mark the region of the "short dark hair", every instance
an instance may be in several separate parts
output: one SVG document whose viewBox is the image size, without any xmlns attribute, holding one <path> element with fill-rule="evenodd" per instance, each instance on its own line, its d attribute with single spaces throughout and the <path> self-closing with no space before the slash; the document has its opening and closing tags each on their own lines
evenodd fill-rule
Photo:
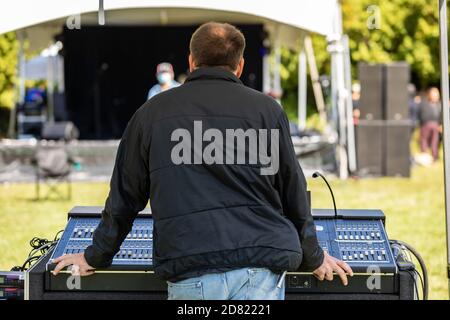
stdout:
<svg viewBox="0 0 450 320">
<path fill-rule="evenodd" d="M 228 23 L 208 22 L 209 23 L 202 24 L 193 34 L 190 41 L 190 52 L 197 67 L 216 66 L 224 67 L 233 71 L 237 69 L 240 59 L 242 58 L 245 47 L 245 38 L 241 31 L 234 26 Z"/>
</svg>

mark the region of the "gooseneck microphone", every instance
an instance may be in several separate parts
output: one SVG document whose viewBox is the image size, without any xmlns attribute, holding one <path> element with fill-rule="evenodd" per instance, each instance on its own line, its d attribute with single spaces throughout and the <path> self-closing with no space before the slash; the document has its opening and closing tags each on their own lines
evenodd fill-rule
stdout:
<svg viewBox="0 0 450 320">
<path fill-rule="evenodd" d="M 338 218 L 337 209 L 334 194 L 330 185 L 327 180 L 320 172 L 317 171 L 312 174 L 313 179 L 314 178 L 316 178 L 321 177 L 325 182 L 331 194 L 334 208 L 335 218 L 336 219 Z"/>
</svg>

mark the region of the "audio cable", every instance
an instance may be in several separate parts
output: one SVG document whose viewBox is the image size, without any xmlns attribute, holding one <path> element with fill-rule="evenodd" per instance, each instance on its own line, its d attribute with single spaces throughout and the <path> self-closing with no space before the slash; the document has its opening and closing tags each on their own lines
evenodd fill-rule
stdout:
<svg viewBox="0 0 450 320">
<path fill-rule="evenodd" d="M 418 299 L 420 298 L 418 293 L 417 284 L 417 280 L 416 275 L 418 277 L 421 285 L 422 291 L 422 296 L 423 300 L 428 300 L 429 286 L 428 276 L 428 272 L 425 263 L 423 259 L 417 250 L 406 242 L 398 240 L 390 240 L 390 244 L 395 248 L 400 251 L 403 256 L 403 258 L 412 264 L 412 260 L 410 254 L 414 256 L 418 262 L 420 266 L 422 275 L 420 274 L 414 266 L 414 270 L 406 270 L 410 275 L 413 279 L 415 283 L 415 288 Z"/>
<path fill-rule="evenodd" d="M 27 258 L 24 263 L 20 266 L 14 266 L 10 271 L 25 271 L 32 267 L 34 263 L 40 259 L 44 255 L 58 243 L 60 234 L 65 230 L 60 230 L 55 236 L 53 240 L 47 240 L 49 239 L 35 237 L 31 239 L 29 243 L 32 248 Z"/>
</svg>

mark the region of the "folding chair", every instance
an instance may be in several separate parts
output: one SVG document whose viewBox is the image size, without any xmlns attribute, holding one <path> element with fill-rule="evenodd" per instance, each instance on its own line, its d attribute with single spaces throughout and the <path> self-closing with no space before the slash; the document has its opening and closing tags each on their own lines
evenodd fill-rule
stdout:
<svg viewBox="0 0 450 320">
<path fill-rule="evenodd" d="M 48 187 L 48 191 L 45 197 L 46 200 L 51 194 L 55 194 L 62 198 L 71 199 L 71 194 L 72 192 L 70 176 L 71 171 L 71 167 L 74 162 L 68 153 L 64 144 L 39 144 L 37 148 L 35 159 L 34 158 L 36 185 L 36 199 L 40 200 L 40 186 L 43 181 Z M 58 188 L 59 184 L 66 181 L 67 185 L 67 195 L 65 198 Z"/>
</svg>

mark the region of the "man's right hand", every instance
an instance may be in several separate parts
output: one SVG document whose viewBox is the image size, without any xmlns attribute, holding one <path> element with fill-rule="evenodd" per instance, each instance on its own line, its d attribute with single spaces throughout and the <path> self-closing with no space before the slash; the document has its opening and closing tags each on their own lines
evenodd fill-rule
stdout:
<svg viewBox="0 0 450 320">
<path fill-rule="evenodd" d="M 324 259 L 322 265 L 313 271 L 313 273 L 321 282 L 325 279 L 329 281 L 333 281 L 333 272 L 336 272 L 339 276 L 344 286 L 348 285 L 347 273 L 349 276 L 353 276 L 353 272 L 348 264 L 340 260 L 329 255 L 328 253 L 324 251 Z"/>
</svg>

